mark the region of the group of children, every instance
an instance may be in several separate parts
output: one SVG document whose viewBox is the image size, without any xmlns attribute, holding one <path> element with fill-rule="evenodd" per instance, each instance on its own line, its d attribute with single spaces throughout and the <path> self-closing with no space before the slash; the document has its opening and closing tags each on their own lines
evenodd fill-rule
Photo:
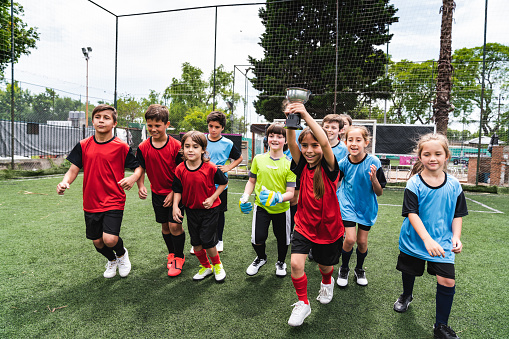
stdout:
<svg viewBox="0 0 509 339">
<path fill-rule="evenodd" d="M 299 113 L 308 126 L 297 136 L 295 131 L 276 123 L 269 126 L 266 132 L 268 151 L 254 158 L 239 206 L 242 213 L 253 212 L 251 241 L 256 257 L 246 270 L 248 276 L 256 275 L 268 259 L 265 246 L 271 221 L 277 244 L 276 277 L 286 277 L 286 254 L 291 243 L 291 278 L 298 298 L 288 322 L 289 326 L 300 326 L 311 311 L 307 290 L 307 278 L 304 268 L 308 256 L 318 264 L 322 279 L 317 300 L 323 304 L 330 303 L 334 293 L 333 267 L 341 261 L 336 283 L 341 287 L 348 286 L 349 264 L 355 242 L 357 262 L 354 271 L 356 283 L 364 287 L 368 283 L 363 265 L 368 252 L 368 233 L 376 221 L 378 209 L 377 196 L 381 195 L 386 182 L 380 160 L 366 151 L 370 141 L 368 130 L 362 126 L 353 126 L 350 116 L 333 114 L 325 117 L 321 126 L 310 116 L 303 104 L 284 102 L 284 113 Z M 162 236 L 168 250 L 167 263 L 168 275 L 174 277 L 179 275 L 185 262 L 184 248 L 185 238 L 182 222 L 185 213 L 193 251 L 201 265 L 193 280 L 201 280 L 213 274 L 218 282 L 224 281 L 226 274 L 219 255 L 223 248 L 222 235 L 224 227 L 227 198 L 227 172 L 239 164 L 243 158 L 231 141 L 221 135 L 226 123 L 224 113 L 212 112 L 207 119 L 209 135 L 194 131 L 187 132 L 179 142 L 165 133 L 169 125 L 167 107 L 160 105 L 150 105 L 145 116 L 150 138 L 141 143 L 135 156 L 128 145 L 113 135 L 117 114 L 113 107 L 99 104 L 91 115 L 96 135 L 81 141 L 68 156 L 71 166 L 56 191 L 62 195 L 83 168 L 84 173 L 83 194 L 87 238 L 92 240 L 96 249 L 108 259 L 104 278 L 115 277 L 117 267 L 121 277 L 128 276 L 131 267 L 128 254 L 119 235 L 125 201 L 125 192 L 137 182 L 139 198 L 144 199 L 149 195 L 143 181 L 145 172 L 149 178 L 156 221 L 162 225 Z M 438 338 L 457 338 L 453 330 L 447 325 L 455 288 L 454 255 L 462 250 L 461 236 L 462 217 L 468 214 L 464 196 L 458 181 L 444 172 L 450 155 L 446 137 L 431 133 L 419 141 L 417 149 L 418 161 L 405 190 L 402 214 L 405 218 L 400 233 L 397 269 L 402 272 L 403 292 L 394 305 L 394 311 L 405 312 L 413 298 L 414 278 L 423 274 L 425 263 L 428 262 L 428 273 L 437 276 L 437 299 L 434 335 Z M 134 174 L 124 178 L 124 168 L 133 168 Z M 254 190 L 255 196 L 254 207 L 249 199 Z"/>
</svg>

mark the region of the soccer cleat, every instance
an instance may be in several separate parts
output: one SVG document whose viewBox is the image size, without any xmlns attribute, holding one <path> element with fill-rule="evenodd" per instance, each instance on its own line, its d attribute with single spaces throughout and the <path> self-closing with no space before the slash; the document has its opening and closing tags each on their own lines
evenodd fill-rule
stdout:
<svg viewBox="0 0 509 339">
<path fill-rule="evenodd" d="M 403 294 L 401 294 L 395 303 L 393 309 L 397 312 L 398 312 L 402 313 L 407 311 L 409 305 L 412 301 L 413 300 L 413 296 L 412 295 L 406 296 Z"/>
<path fill-rule="evenodd" d="M 310 315 L 311 311 L 311 308 L 309 304 L 305 304 L 303 301 L 299 300 L 298 302 L 293 304 L 294 308 L 293 307 L 292 313 L 287 323 L 291 326 L 298 326 L 302 325 L 303 322 L 306 317 Z"/>
<path fill-rule="evenodd" d="M 169 253 L 167 257 L 167 269 L 170 269 L 174 258 L 174 253 Z"/>
<path fill-rule="evenodd" d="M 354 268 L 354 274 L 356 279 L 356 283 L 361 286 L 366 286 L 368 283 L 365 273 L 365 270 L 363 269 Z"/>
<path fill-rule="evenodd" d="M 448 326 L 444 324 L 440 324 L 437 326 L 434 325 L 433 333 L 434 331 L 434 338 L 439 339 L 452 339 L 459 338 L 455 332 Z"/>
<path fill-rule="evenodd" d="M 124 248 L 125 252 L 123 256 L 119 257 L 117 257 L 119 274 L 122 277 L 126 277 L 129 273 L 131 269 L 131 264 L 129 258 L 127 249 Z"/>
<path fill-rule="evenodd" d="M 282 277 L 286 276 L 287 272 L 286 271 L 287 266 L 285 262 L 277 261 L 275 265 L 276 269 L 276 276 L 281 277 Z"/>
<path fill-rule="evenodd" d="M 329 284 L 323 284 L 321 281 L 321 286 L 318 297 L 317 298 L 318 301 L 323 304 L 327 304 L 331 301 L 333 297 L 334 287 L 334 280 L 335 279 L 331 278 L 331 283 Z"/>
<path fill-rule="evenodd" d="M 339 271 L 337 281 L 337 285 L 340 287 L 345 287 L 348 285 L 349 269 L 350 268 L 344 268 L 341 266 Z"/>
<path fill-rule="evenodd" d="M 266 259 L 261 259 L 257 256 L 255 259 L 247 269 L 246 272 L 247 275 L 252 276 L 258 273 L 259 269 L 266 263 Z"/>
<path fill-rule="evenodd" d="M 107 268 L 103 274 L 103 276 L 106 278 L 111 278 L 115 276 L 116 274 L 117 265 L 117 261 L 116 259 L 112 261 L 108 261 L 108 262 L 105 267 Z"/>
<path fill-rule="evenodd" d="M 213 265 L 213 269 L 215 277 L 216 282 L 222 282 L 225 280 L 226 274 L 224 269 L 222 263 L 217 264 Z"/>
<path fill-rule="evenodd" d="M 182 273 L 182 268 L 185 262 L 185 257 L 183 258 L 178 257 L 174 257 L 174 259 L 170 268 L 168 271 L 168 276 L 173 277 L 180 275 L 181 271 Z"/>
<path fill-rule="evenodd" d="M 223 241 L 218 241 L 217 245 L 216 243 L 216 248 L 217 252 L 222 252 L 223 250 Z"/>
<path fill-rule="evenodd" d="M 211 267 L 207 268 L 201 265 L 200 264 L 200 268 L 197 274 L 194 275 L 193 278 L 194 281 L 198 281 L 202 280 L 213 273 L 213 268 Z"/>
<path fill-rule="evenodd" d="M 190 252 L 190 254 L 195 255 L 194 248 L 195 247 L 191 247 Z"/>
</svg>

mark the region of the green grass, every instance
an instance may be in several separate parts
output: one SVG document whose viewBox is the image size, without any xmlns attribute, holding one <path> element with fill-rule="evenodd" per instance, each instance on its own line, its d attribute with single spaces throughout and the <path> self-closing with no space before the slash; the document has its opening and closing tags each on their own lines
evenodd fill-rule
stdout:
<svg viewBox="0 0 509 339">
<path fill-rule="evenodd" d="M 150 200 L 138 200 L 136 189 L 129 191 L 121 234 L 129 251 L 133 267 L 128 278 L 103 279 L 105 259 L 93 249 L 92 243 L 85 237 L 80 176 L 63 197 L 55 194 L 55 188 L 61 177 L 26 180 L 12 180 L 0 181 L 0 331 L 0 338 L 149 338 L 164 337 L 203 338 L 215 337 L 278 338 L 340 337 L 347 338 L 430 338 L 435 315 L 435 278 L 426 274 L 416 280 L 413 302 L 408 312 L 400 315 L 391 309 L 402 288 L 400 274 L 395 268 L 398 252 L 398 238 L 401 221 L 402 190 L 386 190 L 380 200 L 379 218 L 369 237 L 369 254 L 365 263 L 369 286 L 357 287 L 352 279 L 346 289 L 335 288 L 334 300 L 326 306 L 315 301 L 321 278 L 316 264 L 308 261 L 306 268 L 312 312 L 301 328 L 291 328 L 287 324 L 296 296 L 289 276 L 281 279 L 275 277 L 276 246 L 274 236 L 270 234 L 267 246 L 269 261 L 256 277 L 247 277 L 245 270 L 255 256 L 250 243 L 251 217 L 238 212 L 237 202 L 246 181 L 230 180 L 229 210 L 226 215 L 225 250 L 221 256 L 227 274 L 226 283 L 218 284 L 211 277 L 201 282 L 191 281 L 198 268 L 198 260 L 189 254 L 181 277 L 169 278 L 165 269 L 165 251 L 159 225 L 155 223 Z M 464 218 L 463 236 L 464 250 L 456 259 L 457 289 L 449 324 L 464 338 L 509 337 L 509 295 L 507 291 L 509 244 L 507 215 L 509 211 L 508 196 L 474 193 L 466 193 L 467 197 L 504 212 L 500 214 L 473 212 L 490 210 L 468 200 L 470 215 Z M 186 251 L 190 247 L 188 237 Z"/>
</svg>

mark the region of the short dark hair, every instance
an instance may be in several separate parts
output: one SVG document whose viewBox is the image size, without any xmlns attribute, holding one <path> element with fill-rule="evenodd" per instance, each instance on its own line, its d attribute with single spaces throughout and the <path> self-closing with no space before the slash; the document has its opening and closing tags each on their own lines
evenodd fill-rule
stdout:
<svg viewBox="0 0 509 339">
<path fill-rule="evenodd" d="M 286 129 L 284 128 L 284 124 L 280 123 L 271 123 L 266 130 L 266 138 L 268 138 L 269 134 L 279 134 L 284 136 L 285 140 L 287 140 L 286 133 Z M 288 146 L 286 143 L 283 148 L 283 151 L 286 151 L 288 147 Z"/>
<path fill-rule="evenodd" d="M 217 122 L 224 128 L 226 125 L 226 117 L 224 113 L 220 111 L 212 111 L 207 117 L 207 124 L 212 121 L 216 121 Z"/>
<path fill-rule="evenodd" d="M 145 120 L 154 120 L 163 122 L 165 125 L 168 121 L 169 117 L 169 111 L 167 107 L 163 105 L 157 104 L 153 104 L 148 107 L 148 108 L 145 114 Z"/>
<path fill-rule="evenodd" d="M 322 121 L 322 127 L 325 123 L 329 123 L 334 122 L 338 123 L 339 129 L 340 131 L 344 126 L 344 121 L 339 114 L 329 114 L 325 116 Z"/>
<path fill-rule="evenodd" d="M 92 118 L 96 113 L 101 112 L 107 110 L 113 111 L 112 112 L 112 117 L 114 122 L 117 122 L 117 113 L 116 109 L 112 106 L 105 104 L 101 104 L 97 106 L 96 106 L 93 111 L 92 114 Z"/>
</svg>

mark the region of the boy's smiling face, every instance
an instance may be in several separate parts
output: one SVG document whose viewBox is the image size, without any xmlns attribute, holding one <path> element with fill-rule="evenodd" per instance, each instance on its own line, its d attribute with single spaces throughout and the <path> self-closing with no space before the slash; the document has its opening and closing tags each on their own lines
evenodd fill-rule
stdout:
<svg viewBox="0 0 509 339">
<path fill-rule="evenodd" d="M 166 139 L 166 130 L 169 126 L 170 122 L 164 123 L 160 120 L 151 119 L 147 119 L 147 124 L 146 122 L 148 132 L 149 132 L 152 137 L 154 141 L 161 141 Z"/>
<path fill-rule="evenodd" d="M 219 122 L 215 121 L 211 121 L 208 123 L 209 139 L 209 140 L 214 141 L 215 141 L 221 138 L 221 133 L 224 129 L 224 128 Z"/>
</svg>

